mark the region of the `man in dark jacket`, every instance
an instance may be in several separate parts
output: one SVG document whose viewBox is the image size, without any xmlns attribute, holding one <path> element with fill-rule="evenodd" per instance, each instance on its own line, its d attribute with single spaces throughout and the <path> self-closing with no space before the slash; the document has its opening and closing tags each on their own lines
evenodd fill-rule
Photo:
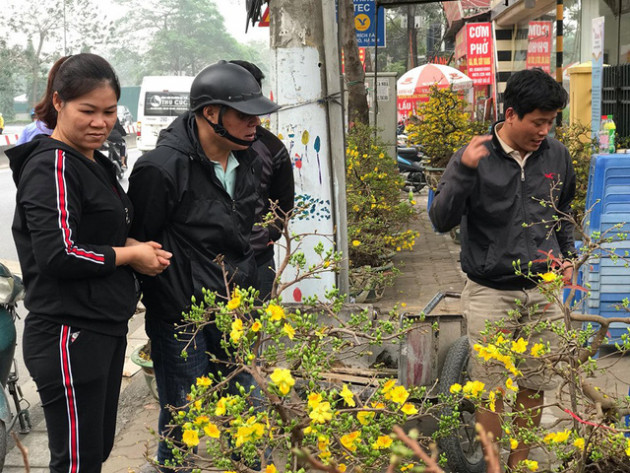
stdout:
<svg viewBox="0 0 630 473">
<path fill-rule="evenodd" d="M 136 209 L 136 216 L 131 229 L 131 235 L 159 235 L 164 248 L 173 253 L 171 267 L 157 278 L 142 278 L 143 301 L 146 307 L 146 330 L 151 340 L 151 355 L 154 366 L 161 409 L 158 429 L 166 435 L 171 413 L 166 406 L 184 406 L 186 394 L 198 378 L 220 369 L 226 374 L 225 366 L 215 366 L 206 353 L 213 353 L 220 359 L 226 359 L 220 347 L 220 333 L 214 324 L 207 325 L 187 350 L 186 360 L 180 356 L 188 340 L 177 340 L 175 324 L 181 322 L 182 314 L 191 310 L 191 296 L 203 301 L 203 287 L 228 297 L 222 269 L 215 260 L 221 254 L 231 284 L 243 287 L 253 286 L 256 281 L 256 263 L 250 243 L 257 199 L 257 174 L 254 168 L 255 154 L 251 149 L 260 120 L 258 115 L 274 112 L 280 107 L 264 97 L 258 84 L 251 74 L 238 65 L 220 61 L 201 71 L 192 83 L 190 95 L 190 112 L 181 115 L 160 135 L 156 149 L 145 154 L 136 164 L 130 177 L 129 195 Z M 161 442 L 158 448 L 158 461 L 162 464 L 173 457 L 165 443 Z M 238 383 L 246 387 L 254 384 L 250 376 L 239 375 Z"/>
<path fill-rule="evenodd" d="M 287 150 L 281 140 L 263 126 L 257 126 L 258 139 L 252 146 L 261 162 L 261 173 L 258 192 L 259 196 L 256 209 L 256 219 L 257 223 L 252 230 L 251 242 L 258 268 L 258 281 L 257 288 L 260 292 L 260 300 L 266 300 L 271 293 L 275 277 L 274 247 L 273 243 L 280 238 L 284 223 L 283 214 L 287 214 L 294 208 L 294 180 L 292 163 Z M 250 71 L 260 86 L 265 75 L 258 67 L 250 62 L 239 60 L 230 61 L 239 65 Z M 259 224 L 270 211 L 271 202 L 277 203 L 280 212 L 278 218 L 271 224 L 264 226 Z"/>
<path fill-rule="evenodd" d="M 438 186 L 430 210 L 431 220 L 438 231 L 444 232 L 461 224 L 461 265 L 468 278 L 462 296 L 462 309 L 466 318 L 470 345 L 483 344 L 486 321 L 503 324 L 504 337 L 527 337 L 522 329 L 540 321 L 547 321 L 560 313 L 554 304 L 547 308 L 547 302 L 528 273 L 538 275 L 550 271 L 544 252 L 564 260 L 565 277 L 570 277 L 571 269 L 568 259 L 574 250 L 573 227 L 566 222 L 555 220 L 569 213 L 575 190 L 575 176 L 568 150 L 558 141 L 547 136 L 555 120 L 558 110 L 566 106 L 567 95 L 562 86 L 540 69 L 517 71 L 508 81 L 504 96 L 505 120 L 494 125 L 491 135 L 473 138 L 469 145 L 454 154 Z M 521 407 L 526 415 L 515 418 L 515 428 L 524 427 L 529 415 L 538 426 L 545 391 L 557 387 L 557 380 L 542 364 L 527 360 L 518 367 L 524 375 L 517 378 L 518 386 L 516 405 Z M 473 349 L 468 371 L 472 379 L 483 381 L 488 391 L 503 387 L 504 392 L 509 373 L 502 364 L 482 363 Z M 504 410 L 500 399 L 496 404 L 496 413 L 480 409 L 476 419 L 499 440 L 502 434 L 499 414 Z M 513 469 L 529 455 L 529 445 L 521 444 L 509 454 L 508 467 Z M 530 344 L 539 343 L 557 345 L 557 339 L 551 330 L 531 334 Z M 514 264 L 525 276 L 516 273 Z"/>
</svg>

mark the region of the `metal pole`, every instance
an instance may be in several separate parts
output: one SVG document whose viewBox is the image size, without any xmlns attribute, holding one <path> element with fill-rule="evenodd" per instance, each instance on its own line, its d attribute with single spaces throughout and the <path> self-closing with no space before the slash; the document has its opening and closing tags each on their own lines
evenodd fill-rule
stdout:
<svg viewBox="0 0 630 473">
<path fill-rule="evenodd" d="M 556 79 L 562 86 L 563 80 L 563 72 L 562 68 L 563 64 L 563 0 L 556 0 Z M 559 112 L 556 118 L 556 126 L 562 126 L 562 112 Z"/>
</svg>

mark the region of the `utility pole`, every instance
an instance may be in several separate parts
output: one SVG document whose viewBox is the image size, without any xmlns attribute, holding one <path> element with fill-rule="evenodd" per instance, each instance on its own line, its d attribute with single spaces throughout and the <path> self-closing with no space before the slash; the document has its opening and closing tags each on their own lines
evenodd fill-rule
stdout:
<svg viewBox="0 0 630 473">
<path fill-rule="evenodd" d="M 272 117 L 272 128 L 283 140 L 293 161 L 297 200 L 312 204 L 315 210 L 307 218 L 293 220 L 291 230 L 295 234 L 316 232 L 318 235 L 304 239 L 302 245 L 308 264 L 316 257 L 313 248 L 319 241 L 330 247 L 324 235 L 334 235 L 334 247 L 345 256 L 340 274 L 326 273 L 320 278 L 302 281 L 287 294 L 282 294 L 286 302 L 300 302 L 303 297 L 313 295 L 324 296 L 324 291 L 335 285 L 346 294 L 348 290 L 347 232 L 345 184 L 345 155 L 342 90 L 341 85 L 339 41 L 334 0 L 275 0 L 269 3 L 274 98 L 283 108 Z"/>
</svg>

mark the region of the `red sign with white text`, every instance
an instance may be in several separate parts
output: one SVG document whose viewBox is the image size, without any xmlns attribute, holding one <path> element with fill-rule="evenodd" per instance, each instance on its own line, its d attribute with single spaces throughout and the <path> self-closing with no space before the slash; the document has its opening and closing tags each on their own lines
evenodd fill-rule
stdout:
<svg viewBox="0 0 630 473">
<path fill-rule="evenodd" d="M 546 72 L 550 74 L 551 70 L 552 28 L 552 21 L 529 21 L 528 38 L 528 48 L 526 64 L 526 68 L 529 69 L 536 67 L 540 67 Z"/>
<path fill-rule="evenodd" d="M 466 31 L 467 65 L 468 65 L 467 74 L 473 81 L 474 85 L 487 85 L 492 84 L 492 60 L 493 56 L 492 35 L 492 30 L 491 23 L 470 23 L 465 25 Z"/>
</svg>

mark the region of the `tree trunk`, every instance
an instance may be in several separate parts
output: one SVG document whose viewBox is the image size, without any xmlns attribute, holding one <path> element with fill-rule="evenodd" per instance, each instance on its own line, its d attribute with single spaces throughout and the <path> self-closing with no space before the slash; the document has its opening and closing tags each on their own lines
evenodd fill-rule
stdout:
<svg viewBox="0 0 630 473">
<path fill-rule="evenodd" d="M 407 63 L 407 70 L 414 69 L 417 65 L 417 58 L 418 54 L 417 49 L 417 31 L 415 27 L 415 5 L 408 5 L 407 16 L 408 46 L 409 53 Z"/>
<path fill-rule="evenodd" d="M 339 0 L 339 22 L 342 33 L 342 44 L 344 57 L 345 81 L 348 94 L 348 128 L 352 128 L 355 123 L 369 124 L 369 117 L 367 95 L 365 87 L 365 74 L 359 57 L 359 53 L 354 24 L 354 5 L 353 0 Z"/>
</svg>

